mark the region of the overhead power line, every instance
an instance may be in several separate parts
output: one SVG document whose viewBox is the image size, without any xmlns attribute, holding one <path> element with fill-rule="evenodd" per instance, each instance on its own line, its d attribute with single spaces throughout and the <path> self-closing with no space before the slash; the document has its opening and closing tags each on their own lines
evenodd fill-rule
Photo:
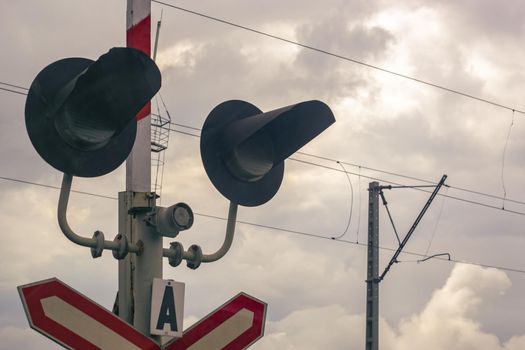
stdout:
<svg viewBox="0 0 525 350">
<path fill-rule="evenodd" d="M 525 212 L 516 211 L 480 202 L 459 197 L 445 194 L 437 194 L 440 196 L 456 200 L 463 202 L 472 204 L 488 208 L 506 212 L 523 216 L 525 216 Z M 354 173 L 355 172 L 345 171 L 349 174 L 378 181 L 395 185 L 404 186 L 406 185 L 389 180 L 386 180 L 381 178 Z M 298 162 L 315 166 L 339 172 L 343 172 L 343 170 L 327 166 L 294 158 L 288 158 L 291 160 Z M 413 190 L 421 191 L 423 192 L 430 193 L 432 192 L 424 189 L 411 186 Z"/>
<path fill-rule="evenodd" d="M 303 152 L 296 152 L 299 154 L 311 157 L 334 162 L 352 166 L 367 170 L 374 171 L 386 174 L 431 184 L 435 184 L 435 182 L 411 176 L 356 164 Z M 448 187 L 457 190 L 494 199 L 496 199 L 521 205 L 525 205 L 525 202 L 518 200 L 477 191 L 461 187 L 448 185 Z M 447 196 L 450 198 L 456 199 L 490 208 L 496 209 L 520 215 L 525 215 L 524 213 L 508 209 L 503 206 L 499 207 L 457 197 L 451 196 Z M 374 180 L 378 180 L 393 184 L 399 185 L 399 184 L 391 181 L 346 171 L 346 173 Z M 330 170 L 342 172 L 342 170 L 329 167 L 316 163 L 304 161 L 297 159 L 291 159 L 293 160 L 314 166 L 323 167 Z M 178 123 L 170 122 L 171 125 L 197 131 L 202 129 L 194 127 Z M 189 132 L 175 129 L 171 129 L 170 131 L 198 138 L 201 136 Z M 28 95 L 25 93 L 0 87 L 0 90 L 4 90 L 10 92 L 22 95 Z M 0 84 L 11 85 L 9 84 L 0 82 Z M 442 197 L 447 195 L 438 194 Z M 24 89 L 26 88 L 18 87 Z"/>
<path fill-rule="evenodd" d="M 481 102 L 522 114 L 525 114 L 525 111 L 511 107 L 483 98 L 442 85 L 417 78 L 375 65 L 352 58 L 338 54 L 293 40 L 288 39 L 266 32 L 242 25 L 226 20 L 206 14 L 185 8 L 161 1 L 155 0 L 151 1 L 159 4 L 204 18 L 217 22 L 244 30 L 290 44 L 316 52 L 323 54 L 379 71 L 425 85 Z"/>
<path fill-rule="evenodd" d="M 514 118 L 515 114 L 513 111 L 511 122 L 508 129 L 506 140 L 504 146 L 502 155 L 501 174 L 501 181 L 503 193 L 503 200 L 502 205 L 504 209 L 507 192 L 505 182 L 505 165 L 507 148 L 509 143 L 510 139 L 511 132 L 514 124 Z"/>
<path fill-rule="evenodd" d="M 371 167 L 327 157 L 299 151 L 295 153 L 302 155 L 318 159 L 351 166 L 358 168 L 403 178 L 433 185 L 438 184 L 434 181 L 428 180 L 416 177 Z M 503 201 L 523 205 L 525 205 L 524 201 L 508 198 L 496 195 L 473 190 L 457 186 L 447 185 L 447 187 L 460 191 Z M 196 127 L 190 126 L 184 124 L 171 122 L 171 125 L 197 131 L 201 131 L 201 129 Z M 184 131 L 173 129 L 171 131 L 199 138 L 201 136 Z M 314 165 L 319 166 L 316 162 Z M 376 178 L 372 178 L 370 179 L 377 180 Z"/>
<path fill-rule="evenodd" d="M 60 190 L 60 187 L 58 186 L 43 184 L 29 181 L 8 177 L 0 176 L 0 179 L 8 181 L 14 182 L 31 185 L 59 190 Z M 87 192 L 75 190 L 71 190 L 71 192 L 85 195 L 97 197 L 107 199 L 117 200 L 119 198 L 104 195 Z"/>
<path fill-rule="evenodd" d="M 354 197 L 354 190 L 352 182 L 348 173 L 346 173 L 346 169 L 345 169 L 343 164 L 339 163 L 340 167 L 345 171 L 346 178 L 347 178 L 350 190 L 350 203 L 349 214 L 346 226 L 344 231 L 340 234 L 331 238 L 336 239 L 340 239 L 347 234 L 348 231 L 350 227 L 352 220 L 353 209 Z"/>
<path fill-rule="evenodd" d="M 14 90 L 7 88 L 1 87 L 0 85 L 0 90 L 1 90 L 17 94 L 23 95 L 27 95 L 27 93 Z"/>
<path fill-rule="evenodd" d="M 290 157 L 289 160 L 309 165 L 318 167 L 337 172 L 344 173 L 372 180 L 399 186 L 406 186 L 406 185 L 390 180 L 388 180 L 374 176 L 366 175 L 336 168 L 325 165 L 296 158 Z M 516 210 L 512 210 L 507 208 L 480 202 L 456 196 L 441 193 L 437 195 L 443 197 L 471 204 L 509 213 L 518 215 L 525 216 L 525 212 L 521 212 Z M 334 160 L 329 158 L 312 155 L 314 157 L 332 161 L 338 163 L 356 166 L 360 167 L 360 169 L 367 169 L 383 173 L 420 181 L 431 184 L 435 184 L 434 182 L 400 174 L 362 166 L 347 162 Z M 445 185 L 450 188 L 495 199 L 503 199 L 502 197 L 454 186 Z M 201 136 L 192 133 L 174 129 L 170 131 L 198 138 Z M 525 202 L 506 198 L 505 201 L 523 205 L 525 205 Z M 412 186 L 410 186 L 411 189 L 428 193 L 432 193 L 430 191 Z M 303 152 L 298 152 L 299 154 L 306 155 L 311 155 Z"/>
<path fill-rule="evenodd" d="M 411 176 L 406 175 L 394 172 L 388 171 L 348 162 L 343 161 L 332 158 L 325 157 L 303 152 L 296 152 L 299 154 L 311 157 L 342 164 L 348 165 L 362 169 L 368 170 L 381 173 L 395 176 L 407 179 L 427 183 L 431 185 L 436 185 L 437 183 L 433 181 Z M 503 200 L 507 202 L 511 202 L 516 204 L 525 205 L 525 202 L 523 201 L 507 198 L 501 196 L 490 194 L 461 187 L 451 185 L 447 185 L 447 187 L 453 189 L 464 192 L 487 197 L 494 199 Z"/>
<path fill-rule="evenodd" d="M 4 87 L 0 86 L 0 90 L 1 90 L 17 94 L 22 95 L 27 95 L 27 93 L 28 89 L 24 87 L 17 85 L 5 82 L 0 81 L 0 85 L 6 86 L 8 87 Z M 14 90 L 11 88 L 15 88 L 24 91 L 20 91 Z"/>
<path fill-rule="evenodd" d="M 369 247 L 367 243 L 356 242 L 347 240 L 339 239 L 318 234 L 297 230 L 288 229 L 280 227 L 256 223 L 240 220 L 236 220 L 237 223 L 244 225 L 272 230 L 307 237 L 332 241 L 334 242 L 348 244 L 365 247 Z M 489 268 L 493 268 L 505 271 L 525 274 L 525 270 L 503 266 L 487 264 L 455 259 L 446 259 L 438 257 L 434 259 L 472 265 Z M 43 184 L 25 180 L 2 176 L 0 176 L 0 179 L 13 182 L 58 190 L 60 190 L 59 186 Z M 82 191 L 71 190 L 75 193 L 97 197 L 105 199 L 117 200 L 118 198 L 110 196 Z M 224 217 L 209 214 L 194 212 L 195 215 L 214 219 L 218 220 L 227 221 L 228 219 Z M 424 254 L 409 251 L 405 251 L 402 253 L 409 255 L 425 258 L 428 257 Z M 396 251 L 396 249 L 394 248 L 379 246 L 379 249 L 387 251 Z"/>
<path fill-rule="evenodd" d="M 431 184 L 435 184 L 434 182 L 414 177 L 360 165 L 353 163 L 346 162 L 302 152 L 297 152 L 300 154 L 316 158 L 334 162 L 358 167 L 362 169 L 370 170 L 414 180 Z M 501 207 L 450 195 L 438 194 L 438 195 L 468 203 L 502 211 L 525 216 L 525 212 L 508 209 L 503 206 Z M 392 181 L 379 178 L 342 170 L 323 165 L 294 158 L 289 158 L 293 161 L 299 162 L 310 165 L 325 168 L 333 171 L 344 172 L 353 175 L 396 185 L 402 185 Z M 447 186 L 457 190 L 504 201 L 505 202 L 511 202 L 516 204 L 525 205 L 525 202 L 509 198 L 494 195 L 455 186 Z M 185 128 L 196 131 L 200 131 L 202 129 L 178 123 L 170 122 L 171 125 Z M 174 129 L 170 129 L 170 131 L 198 138 L 201 136 L 190 132 Z M 27 95 L 27 93 L 17 91 L 0 87 L 0 90 L 4 90 L 9 92 L 23 95 Z M 414 189 L 426 192 L 425 190 L 414 188 Z M 0 82 L 0 84 L 11 85 L 6 83 Z M 17 87 L 21 89 L 27 89 L 22 87 Z"/>
<path fill-rule="evenodd" d="M 372 64 L 349 57 L 334 53 L 326 50 L 285 38 L 259 30 L 216 17 L 168 3 L 156 0 L 152 0 L 152 2 L 188 13 L 217 22 L 244 30 L 303 48 L 356 64 L 418 83 L 471 99 L 511 111 L 514 113 L 525 114 L 525 111 L 480 97 L 452 88 L 425 80 L 414 77 Z M 26 90 L 29 89 L 11 84 L 0 82 L 1 84 Z M 1 90 L 9 91 L 15 93 L 25 95 L 24 93 L 0 87 Z"/>
<path fill-rule="evenodd" d="M 367 170 L 374 171 L 407 179 L 418 181 L 435 185 L 436 183 L 433 181 L 423 179 L 394 172 L 392 172 L 375 168 L 335 159 L 303 152 L 296 152 L 299 154 L 323 160 L 339 163 L 356 167 Z M 507 202 L 516 204 L 525 205 L 524 201 L 514 199 L 506 197 L 506 190 L 504 196 L 500 196 L 473 190 L 462 187 L 448 185 L 448 187 L 460 191 L 486 197 L 503 201 L 503 204 Z M 186 125 L 180 123 L 170 122 L 170 125 L 196 131 L 201 131 L 201 129 L 196 127 Z M 194 137 L 200 137 L 200 136 L 187 131 L 172 129 L 170 131 Z M 24 90 L 28 90 L 27 88 L 20 86 L 0 81 L 0 84 L 13 87 Z M 27 95 L 27 93 L 0 87 L 0 90 L 2 90 L 22 95 Z M 508 210 L 504 206 L 500 207 L 488 205 L 489 207 L 515 213 L 519 213 L 512 210 Z M 320 164 L 309 162 L 303 162 L 306 163 L 311 163 L 311 165 L 320 166 Z M 375 180 L 381 180 L 376 178 L 364 176 L 363 177 Z M 513 113 L 521 113 L 520 111 L 512 109 Z M 328 167 L 330 169 L 339 171 L 341 170 Z M 476 204 L 483 204 L 472 201 Z M 349 173 L 354 175 L 356 173 Z M 393 182 L 388 182 L 393 184 Z"/>
<path fill-rule="evenodd" d="M 3 85 L 19 89 L 27 91 L 30 89 L 17 85 L 16 85 L 9 83 L 4 82 L 0 82 L 0 85 Z"/>
</svg>

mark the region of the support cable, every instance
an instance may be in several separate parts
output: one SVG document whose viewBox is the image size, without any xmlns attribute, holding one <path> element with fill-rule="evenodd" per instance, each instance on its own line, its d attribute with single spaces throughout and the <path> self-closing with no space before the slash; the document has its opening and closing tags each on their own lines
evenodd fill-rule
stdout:
<svg viewBox="0 0 525 350">
<path fill-rule="evenodd" d="M 504 177 L 505 169 L 506 153 L 511 134 L 512 128 L 514 124 L 515 111 L 513 109 L 512 114 L 511 122 L 508 129 L 506 140 L 504 146 L 502 155 L 501 174 L 501 181 L 503 193 L 502 208 L 503 209 L 505 209 L 505 203 L 507 194 L 505 182 L 505 175 Z"/>
<path fill-rule="evenodd" d="M 26 95 L 27 97 L 27 93 L 23 92 L 21 92 L 14 90 L 8 88 L 0 87 L 0 91 L 1 90 L 13 93 L 22 95 Z"/>
<path fill-rule="evenodd" d="M 425 254 L 427 257 L 430 250 L 432 244 L 439 225 L 443 210 L 446 199 L 445 196 L 443 199 L 442 197 L 440 209 L 437 217 L 435 226 L 428 244 L 427 248 L 425 252 Z M 446 187 L 445 192 L 446 195 L 448 192 L 448 187 Z"/>
<path fill-rule="evenodd" d="M 359 203 L 359 209 L 357 223 L 356 242 L 357 243 L 359 243 L 360 221 L 361 222 L 362 203 L 361 186 L 361 169 L 359 166 L 358 173 L 359 173 L 358 178 L 358 183 Z"/>
<path fill-rule="evenodd" d="M 217 22 L 244 30 L 303 48 L 319 53 L 356 64 L 402 78 L 451 93 L 508 110 L 512 110 L 525 115 L 525 111 L 520 110 L 480 97 L 438 84 L 403 74 L 375 65 L 335 53 L 309 45 L 275 35 L 219 18 L 199 12 L 161 1 L 156 0 L 152 0 L 152 2 L 188 13 Z"/>
<path fill-rule="evenodd" d="M 443 176 L 427 201 L 425 205 L 419 214 L 398 248 L 394 254 L 390 261 L 387 265 L 383 273 L 379 277 L 376 282 L 378 283 L 382 281 L 390 269 L 393 264 L 397 262 L 397 259 L 406 244 L 415 230 L 415 229 L 430 206 L 430 205 L 444 183 L 448 175 L 443 175 Z"/>
<path fill-rule="evenodd" d="M 363 169 L 400 177 L 407 179 L 418 181 L 430 184 L 433 187 L 438 184 L 433 181 L 423 179 L 370 167 L 329 158 L 301 152 L 296 152 L 297 154 L 309 156 L 316 158 L 352 166 L 359 168 L 359 173 L 357 173 L 346 170 L 346 173 L 357 176 L 361 176 L 365 178 L 395 185 L 402 185 L 396 182 L 372 176 L 361 175 L 360 169 Z M 461 201 L 494 209 L 502 210 L 509 213 L 521 215 L 525 215 L 525 212 L 521 212 L 466 199 L 449 195 L 438 194 L 439 196 L 443 196 Z M 446 187 L 463 192 L 469 193 L 494 199 L 503 200 L 503 197 L 491 194 L 456 186 L 448 185 L 447 183 Z M 310 165 L 327 169 L 334 171 L 343 172 L 343 170 L 335 168 L 325 165 L 296 158 L 290 157 L 290 160 Z M 189 136 L 198 138 L 201 136 L 177 129 L 172 129 L 171 131 Z M 509 198 L 505 198 L 506 203 L 510 202 L 521 205 L 525 205 L 525 201 L 518 200 Z M 202 129 L 181 124 L 171 123 L 173 125 L 186 128 L 197 131 Z M 431 193 L 430 191 L 420 190 L 424 192 Z M 414 186 L 409 186 L 417 190 Z"/>
<path fill-rule="evenodd" d="M 351 223 L 353 211 L 354 193 L 353 186 L 349 175 L 346 171 L 345 166 L 340 163 L 338 163 L 344 171 L 349 184 L 350 190 L 350 207 L 349 214 L 346 226 L 344 232 L 339 235 L 331 238 L 335 240 L 342 238 L 348 231 Z"/>
<path fill-rule="evenodd" d="M 380 188 L 379 194 L 382 200 L 382 202 L 386 210 L 391 223 L 395 234 L 399 245 L 401 245 L 401 241 L 400 239 L 395 225 L 391 214 L 388 206 L 388 202 L 387 202 L 383 192 L 383 190 L 384 189 Z"/>
<path fill-rule="evenodd" d="M 337 240 L 332 240 L 331 237 L 324 235 L 274 226 L 239 220 L 235 220 L 237 224 L 266 229 L 311 238 L 328 240 L 344 244 L 349 244 L 366 248 L 368 248 L 368 244 L 341 239 Z M 456 259 L 450 259 L 449 262 L 458 263 L 488 268 L 493 268 L 504 271 L 525 274 L 525 269 L 515 268 L 491 264 L 482 263 Z M 47 188 L 60 190 L 60 187 L 5 177 L 0 177 L 0 179 L 10 181 Z M 97 197 L 105 199 L 118 200 L 118 198 L 104 195 L 80 191 L 72 190 L 70 192 Z M 196 216 L 204 217 L 217 220 L 226 221 L 229 219 L 227 218 L 210 214 L 194 212 Z M 424 258 L 428 257 L 425 254 L 408 251 L 404 251 L 403 254 Z M 397 249 L 383 246 L 377 246 L 381 250 L 395 252 Z M 438 260 L 449 261 L 438 257 L 436 259 Z"/>
<path fill-rule="evenodd" d="M 19 89 L 23 90 L 28 91 L 29 89 L 25 87 L 17 85 L 4 82 L 0 82 L 0 85 L 3 85 Z"/>
<path fill-rule="evenodd" d="M 440 196 L 471 204 L 481 206 L 487 208 L 494 209 L 522 216 L 525 216 L 525 212 L 522 212 L 505 208 L 506 209 L 501 208 L 501 207 L 488 204 L 455 196 L 442 194 L 437 194 Z M 287 159 L 301 163 L 319 167 L 327 169 L 334 171 L 342 172 L 341 169 L 334 168 L 324 165 L 316 163 L 306 161 L 291 157 Z M 375 176 L 360 175 L 365 178 L 373 180 L 396 185 L 401 185 L 401 184 L 390 180 L 386 180 Z M 412 189 L 423 192 L 427 193 L 431 193 L 430 191 L 412 186 L 410 186 Z M 353 172 L 347 171 L 347 173 L 352 175 L 359 176 L 358 174 Z M 455 187 L 449 186 L 451 188 Z"/>
<path fill-rule="evenodd" d="M 435 186 L 435 183 L 431 181 L 415 177 L 364 166 L 348 162 L 340 161 L 334 159 L 302 152 L 296 152 L 299 154 L 325 160 L 329 161 L 338 162 L 348 165 L 358 167 L 359 170 L 363 169 L 414 180 L 434 184 Z M 482 192 L 456 186 L 446 185 L 449 187 L 456 190 L 482 196 L 495 199 L 502 200 L 508 203 L 512 202 L 516 204 L 525 205 L 524 201 L 517 200 Z M 494 206 L 449 195 L 445 197 L 473 204 L 483 206 L 488 208 L 501 210 L 512 214 L 525 215 L 525 213 L 501 207 Z M 292 158 L 289 159 L 307 164 L 328 169 L 335 171 L 343 171 L 320 164 Z M 345 172 L 349 174 L 358 176 L 362 176 L 369 179 L 381 181 L 388 183 L 396 184 L 395 182 L 381 179 L 376 177 L 366 176 L 347 171 Z M 177 126 L 196 131 L 201 131 L 200 128 L 190 126 L 178 123 L 170 122 L 170 126 Z M 170 129 L 169 131 L 198 138 L 201 136 L 190 132 L 174 129 Z M 26 95 L 28 94 L 0 87 L 0 90 L 3 90 L 22 95 Z M 512 109 L 515 113 L 520 111 Z M 2 84 L 11 85 L 6 83 Z M 439 194 L 441 196 L 445 195 Z"/>
<path fill-rule="evenodd" d="M 354 163 L 348 162 L 343 161 L 332 158 L 325 157 L 298 151 L 297 154 L 328 161 L 333 162 L 339 162 L 351 166 L 367 170 L 381 173 L 394 176 L 417 181 L 430 184 L 435 186 L 438 183 L 429 180 L 411 176 L 407 175 L 366 166 Z M 445 185 L 448 187 L 460 191 L 477 195 L 483 196 L 494 199 L 503 200 L 503 197 L 496 195 L 473 190 L 457 186 Z M 525 205 L 525 201 L 521 201 L 513 199 L 506 198 L 506 202 L 511 202 L 517 204 Z"/>
</svg>

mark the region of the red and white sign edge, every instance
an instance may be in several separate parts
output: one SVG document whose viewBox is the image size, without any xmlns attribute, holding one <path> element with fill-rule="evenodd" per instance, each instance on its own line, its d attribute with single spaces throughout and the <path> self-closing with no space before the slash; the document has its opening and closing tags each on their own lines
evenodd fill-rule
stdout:
<svg viewBox="0 0 525 350">
<path fill-rule="evenodd" d="M 135 349 L 156 350 L 163 349 L 168 350 L 203 349 L 203 339 L 210 336 L 215 329 L 219 332 L 211 337 L 227 342 L 220 350 L 241 350 L 249 347 L 264 335 L 267 304 L 260 300 L 245 293 L 241 292 L 200 320 L 183 333 L 183 337 L 169 342 L 162 347 L 152 339 L 142 334 L 132 326 L 122 320 L 112 313 L 56 278 L 51 278 L 17 287 L 31 328 L 35 330 L 66 348 L 74 350 L 91 350 L 102 349 L 75 333 L 47 315 L 42 304 L 42 300 L 49 300 L 64 305 L 71 310 L 76 309 L 92 322 L 99 322 L 101 333 L 111 332 Z M 220 331 L 220 327 L 235 320 L 240 324 L 244 323 L 244 328 L 235 333 L 235 327 L 229 326 L 226 332 Z M 68 314 L 66 311 L 63 316 L 67 318 Z"/>
<path fill-rule="evenodd" d="M 47 279 L 17 287 L 29 322 L 30 327 L 64 347 L 68 349 L 81 350 L 102 349 L 61 324 L 60 320 L 53 319 L 53 315 L 49 316 L 51 308 L 45 310 L 42 301 L 46 299 L 55 305 L 59 304 L 71 310 L 78 310 L 82 318 L 93 324 L 100 324 L 101 334 L 110 332 L 112 336 L 124 343 L 128 343 L 135 348 L 149 350 L 156 350 L 161 348 L 154 340 L 145 336 L 133 327 L 112 313 L 56 278 Z M 67 318 L 69 314 L 62 315 Z"/>
<path fill-rule="evenodd" d="M 204 338 L 222 325 L 238 316 L 252 315 L 251 319 L 252 321 L 251 325 L 234 337 L 224 347 L 220 347 L 221 350 L 237 350 L 246 349 L 261 338 L 264 334 L 267 307 L 267 303 L 245 293 L 241 292 L 216 309 L 193 325 L 188 329 L 184 331 L 182 338 L 172 340 L 163 346 L 164 350 L 182 350 L 192 348 L 204 349 L 205 347 L 197 345 Z"/>
</svg>

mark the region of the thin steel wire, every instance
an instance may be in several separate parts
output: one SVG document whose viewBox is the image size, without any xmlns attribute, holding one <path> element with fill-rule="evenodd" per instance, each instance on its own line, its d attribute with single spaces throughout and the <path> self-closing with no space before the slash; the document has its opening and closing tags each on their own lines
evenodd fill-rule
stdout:
<svg viewBox="0 0 525 350">
<path fill-rule="evenodd" d="M 440 221 L 444 207 L 445 202 L 447 197 L 443 197 L 441 201 L 440 210 L 439 210 L 435 225 L 425 253 L 427 257 L 436 234 Z M 446 187 L 445 190 L 445 194 L 448 194 L 448 187 Z"/>
<path fill-rule="evenodd" d="M 156 0 L 152 0 L 152 2 L 188 13 L 217 22 L 244 30 L 303 48 L 363 66 L 375 70 L 379 71 L 415 82 L 442 90 L 451 93 L 492 105 L 497 107 L 515 111 L 518 113 L 525 115 L 525 111 L 514 108 L 483 98 L 435 83 L 403 74 L 375 65 L 335 53 L 309 45 L 288 39 L 229 21 L 199 12 L 185 8 L 161 1 Z"/>
<path fill-rule="evenodd" d="M 507 149 L 510 139 L 511 133 L 514 123 L 515 112 L 513 111 L 512 110 L 512 115 L 511 122 L 508 129 L 506 140 L 504 146 L 502 155 L 501 174 L 501 181 L 503 193 L 502 206 L 503 210 L 505 207 L 505 203 L 507 195 L 505 180 L 505 173 L 506 157 Z"/>
<path fill-rule="evenodd" d="M 27 96 L 27 93 L 23 92 L 16 91 L 11 89 L 0 87 L 0 90 L 2 90 L 13 93 L 21 95 L 23 95 Z"/>
<path fill-rule="evenodd" d="M 28 91 L 29 90 L 28 88 L 13 84 L 4 82 L 0 82 L 1 85 L 3 85 L 16 88 L 19 89 Z"/>
<path fill-rule="evenodd" d="M 279 227 L 255 223 L 239 220 L 235 221 L 240 224 L 247 225 L 260 228 L 264 228 L 303 236 L 312 238 L 321 239 L 364 247 L 368 247 L 368 243 L 360 243 L 342 239 L 334 240 L 330 237 L 301 231 L 288 229 Z M 520 269 L 495 265 L 453 259 L 452 260 L 435 258 L 438 260 L 449 261 L 457 263 L 494 268 L 505 271 L 525 274 L 525 269 Z M 60 187 L 56 186 L 37 183 L 8 177 L 0 176 L 0 179 L 31 185 L 59 190 L 60 190 Z M 104 195 L 72 190 L 71 192 L 97 197 L 105 199 L 118 200 L 118 198 Z M 211 218 L 224 221 L 228 220 L 227 218 L 209 214 L 194 212 L 194 214 L 198 216 Z M 427 257 L 423 254 L 409 251 L 403 251 L 404 254 L 421 257 Z M 378 246 L 379 249 L 394 252 L 398 249 L 388 247 Z"/>
<path fill-rule="evenodd" d="M 311 154 L 303 152 L 296 152 L 299 154 L 316 158 L 340 163 L 368 170 L 382 173 L 431 184 L 436 184 L 435 182 L 394 172 L 387 171 L 357 164 L 338 160 L 326 157 Z M 511 202 L 516 204 L 525 205 L 525 202 L 518 200 L 491 194 L 456 186 L 447 185 L 447 186 L 456 190 L 504 201 L 508 203 Z M 200 128 L 190 126 L 178 123 L 170 122 L 170 125 L 177 126 L 197 131 L 201 131 Z M 171 129 L 171 131 L 195 137 L 201 137 L 198 135 L 183 131 L 174 129 Z M 28 94 L 0 87 L 1 90 L 23 95 L 27 95 Z M 519 213 L 519 212 L 508 210 L 503 207 L 499 209 L 514 213 Z M 512 109 L 513 113 L 519 112 L 520 111 Z M 314 165 L 321 166 L 318 163 Z"/>
<path fill-rule="evenodd" d="M 350 197 L 350 205 L 349 214 L 347 222 L 345 229 L 340 235 L 332 237 L 332 239 L 336 240 L 341 238 L 345 235 L 346 235 L 350 227 L 350 226 L 352 219 L 353 210 L 354 194 L 353 186 L 349 175 L 344 167 L 345 166 L 340 163 L 338 163 L 345 172 L 345 174 L 349 184 L 350 192 L 351 196 Z"/>
</svg>

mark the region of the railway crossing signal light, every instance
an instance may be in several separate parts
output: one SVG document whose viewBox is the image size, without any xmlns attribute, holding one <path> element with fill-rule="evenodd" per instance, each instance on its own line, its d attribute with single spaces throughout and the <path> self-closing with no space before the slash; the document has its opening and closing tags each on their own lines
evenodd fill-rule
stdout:
<svg viewBox="0 0 525 350">
<path fill-rule="evenodd" d="M 277 192 L 283 179 L 284 169 L 284 160 L 310 141 L 335 122 L 334 115 L 328 106 L 322 102 L 314 100 L 299 103 L 264 113 L 254 105 L 240 100 L 230 100 L 220 104 L 211 111 L 203 126 L 200 145 L 202 161 L 208 176 L 218 191 L 232 202 L 244 206 L 258 206 L 270 200 Z"/>
<path fill-rule="evenodd" d="M 104 175 L 116 169 L 128 156 L 134 146 L 137 129 L 136 116 L 161 87 L 161 74 L 154 61 L 141 51 L 130 48 L 114 48 L 95 61 L 84 58 L 65 58 L 50 64 L 37 75 L 30 87 L 25 106 L 26 129 L 33 146 L 45 161 L 64 174 L 58 204 L 57 216 L 60 228 L 66 237 L 75 244 L 91 248 L 92 258 L 100 257 L 105 249 L 112 251 L 114 257 L 119 260 L 119 291 L 117 301 L 119 316 L 148 336 L 153 332 L 149 326 L 152 301 L 152 279 L 162 277 L 162 257 L 168 258 L 171 266 L 177 266 L 185 259 L 189 268 L 196 269 L 203 263 L 210 263 L 221 259 L 229 250 L 233 242 L 238 205 L 257 206 L 269 201 L 277 193 L 283 178 L 285 160 L 336 121 L 328 105 L 318 101 L 306 101 L 264 113 L 255 106 L 245 101 L 233 100 L 222 103 L 211 111 L 202 129 L 201 154 L 205 169 L 213 184 L 230 202 L 224 242 L 217 251 L 207 254 L 195 243 L 185 250 L 180 242 L 171 242 L 169 249 L 163 248 L 163 237 L 175 238 L 181 231 L 191 229 L 194 219 L 192 209 L 182 202 L 169 207 L 156 206 L 156 193 L 132 188 L 119 193 L 119 232 L 113 240 L 106 240 L 103 231 L 96 231 L 91 238 L 76 234 L 69 225 L 67 219 L 67 209 L 73 176 L 94 177 Z M 250 321 L 245 325 L 259 332 L 264 322 L 264 305 L 259 303 L 257 325 Z M 246 338 L 246 346 L 257 337 Z M 135 254 L 127 259 L 129 253 Z"/>
<path fill-rule="evenodd" d="M 137 129 L 135 116 L 160 88 L 161 78 L 159 69 L 151 59 L 139 50 L 128 48 L 113 48 L 95 61 L 84 58 L 65 58 L 50 64 L 39 73 L 31 85 L 26 102 L 25 110 L 26 128 L 32 143 L 42 158 L 57 170 L 74 176 L 89 177 L 101 176 L 114 170 L 127 158 L 133 146 Z"/>
</svg>

